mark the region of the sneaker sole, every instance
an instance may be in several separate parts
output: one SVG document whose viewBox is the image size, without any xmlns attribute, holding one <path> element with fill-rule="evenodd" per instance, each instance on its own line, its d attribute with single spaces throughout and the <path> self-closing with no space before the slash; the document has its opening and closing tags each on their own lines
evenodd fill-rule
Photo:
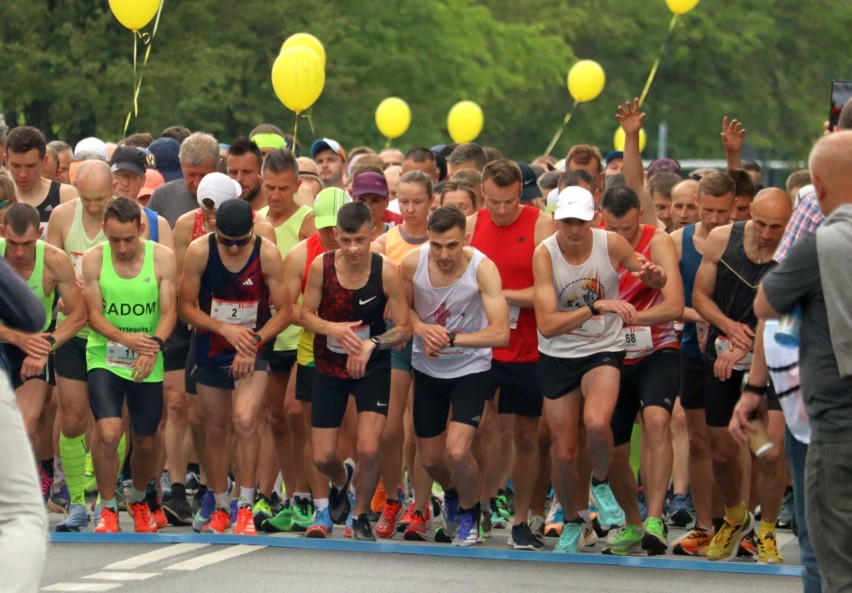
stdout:
<svg viewBox="0 0 852 593">
<path fill-rule="evenodd" d="M 322 529 L 308 529 L 305 533 L 304 537 L 314 539 L 326 539 L 329 534 Z"/>
<path fill-rule="evenodd" d="M 745 538 L 752 532 L 755 520 L 752 514 L 748 512 L 747 522 L 737 538 L 730 553 L 724 557 L 716 558 L 711 558 L 708 552 L 708 560 L 719 562 L 731 561 L 738 556 L 740 549 L 740 545 Z"/>
<path fill-rule="evenodd" d="M 417 531 L 406 530 L 403 535 L 403 539 L 407 541 L 427 541 L 426 533 Z"/>
<path fill-rule="evenodd" d="M 643 535 L 641 542 L 641 548 L 647 552 L 649 556 L 654 556 L 663 555 L 668 551 L 668 546 L 666 542 L 660 541 L 657 537 L 653 536 Z"/>
<path fill-rule="evenodd" d="M 172 510 L 167 506 L 163 505 L 163 509 L 166 515 L 168 523 L 174 526 L 181 526 L 192 525 L 193 521 L 193 518 L 189 518 L 181 517 Z"/>
</svg>

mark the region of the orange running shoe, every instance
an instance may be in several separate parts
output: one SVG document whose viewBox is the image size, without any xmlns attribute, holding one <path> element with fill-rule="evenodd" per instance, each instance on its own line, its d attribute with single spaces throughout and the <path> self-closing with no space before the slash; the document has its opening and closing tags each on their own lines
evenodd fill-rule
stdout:
<svg viewBox="0 0 852 593">
<path fill-rule="evenodd" d="M 130 513 L 134 522 L 134 529 L 136 533 L 157 533 L 158 529 L 151 514 L 147 502 L 142 501 L 135 503 L 131 503 L 130 508 Z"/>
<path fill-rule="evenodd" d="M 396 530 L 397 524 L 406 512 L 405 507 L 397 500 L 387 500 L 384 505 L 384 509 L 381 516 L 376 524 L 375 534 L 382 538 L 392 538 Z"/>
<path fill-rule="evenodd" d="M 212 532 L 222 534 L 231 526 L 230 517 L 230 513 L 229 509 L 223 508 L 217 508 L 210 519 L 210 522 L 202 528 L 201 532 Z"/>
<path fill-rule="evenodd" d="M 118 512 L 105 507 L 101 509 L 101 510 L 98 522 L 94 533 L 116 533 L 121 531 L 119 524 Z"/>
<path fill-rule="evenodd" d="M 409 523 L 404 532 L 404 539 L 410 541 L 426 541 L 426 526 L 424 516 L 418 511 L 413 511 L 410 517 Z"/>
<path fill-rule="evenodd" d="M 706 556 L 710 544 L 716 532 L 712 529 L 708 530 L 703 527 L 696 525 L 682 537 L 674 542 L 673 551 L 674 555 L 697 556 Z"/>
<path fill-rule="evenodd" d="M 387 493 L 382 480 L 380 479 L 378 483 L 371 502 L 371 511 L 378 514 L 383 512 Z"/>
<path fill-rule="evenodd" d="M 254 517 L 252 507 L 247 505 L 244 505 L 239 508 L 237 512 L 237 517 L 233 532 L 238 535 L 255 536 L 257 535 L 256 529 L 254 523 Z"/>
</svg>

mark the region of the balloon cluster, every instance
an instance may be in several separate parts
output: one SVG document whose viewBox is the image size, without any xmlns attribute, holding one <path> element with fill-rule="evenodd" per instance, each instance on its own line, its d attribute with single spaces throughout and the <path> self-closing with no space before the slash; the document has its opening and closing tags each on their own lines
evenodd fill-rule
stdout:
<svg viewBox="0 0 852 593">
<path fill-rule="evenodd" d="M 321 95 L 325 81 L 326 54 L 322 43 L 311 34 L 302 32 L 289 36 L 282 45 L 280 52 L 273 65 L 271 74 L 273 88 L 278 98 L 284 106 L 298 114 L 311 107 Z"/>
</svg>

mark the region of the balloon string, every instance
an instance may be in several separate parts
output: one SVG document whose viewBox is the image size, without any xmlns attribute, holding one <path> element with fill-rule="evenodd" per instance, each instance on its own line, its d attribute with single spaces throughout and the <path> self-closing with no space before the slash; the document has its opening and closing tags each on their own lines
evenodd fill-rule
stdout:
<svg viewBox="0 0 852 593">
<path fill-rule="evenodd" d="M 309 109 L 308 108 L 307 113 L 303 113 L 301 116 L 307 120 L 308 122 L 309 127 L 311 131 L 312 135 L 316 135 L 314 128 L 314 125 L 312 119 L 311 110 Z"/>
<path fill-rule="evenodd" d="M 133 66 L 134 89 L 133 94 L 133 105 L 132 109 L 128 114 L 125 123 L 123 135 L 127 134 L 131 117 L 132 116 L 135 124 L 138 119 L 138 98 L 141 91 L 141 87 L 145 69 L 152 49 L 153 40 L 157 32 L 163 7 L 165 0 L 161 0 L 155 19 L 154 27 L 150 34 L 134 31 Z M 137 80 L 137 39 L 141 39 L 146 48 L 145 54 L 142 63 Z"/>
<path fill-rule="evenodd" d="M 295 154 L 295 149 L 297 145 L 297 136 L 298 124 L 299 116 L 301 112 L 296 112 L 294 119 L 294 124 L 293 141 L 292 148 L 293 148 L 292 152 Z"/>
<path fill-rule="evenodd" d="M 680 15 L 675 14 L 672 19 L 665 39 L 661 46 L 657 57 L 652 67 L 639 100 L 639 105 L 642 106 L 649 91 L 662 58 L 675 26 Z"/>
<path fill-rule="evenodd" d="M 391 147 L 391 143 L 392 141 L 390 137 L 387 137 L 386 140 L 384 147 L 384 149 L 388 149 Z"/>
<path fill-rule="evenodd" d="M 570 120 L 572 116 L 573 111 L 579 105 L 579 101 L 575 100 L 571 109 L 564 118 L 563 123 L 551 141 L 546 150 L 544 154 L 545 156 L 549 156 L 551 152 L 560 138 Z"/>
</svg>

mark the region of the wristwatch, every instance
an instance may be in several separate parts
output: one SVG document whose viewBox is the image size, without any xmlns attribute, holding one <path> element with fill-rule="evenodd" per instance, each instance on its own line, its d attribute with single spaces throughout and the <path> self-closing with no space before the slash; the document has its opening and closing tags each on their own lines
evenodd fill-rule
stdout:
<svg viewBox="0 0 852 593">
<path fill-rule="evenodd" d="M 256 333 L 252 335 L 252 337 L 258 347 L 261 347 L 263 342 L 262 338 L 258 333 L 257 335 Z"/>
<path fill-rule="evenodd" d="M 152 336 L 151 339 L 157 343 L 159 347 L 161 353 L 164 349 L 164 343 L 162 339 L 156 336 Z"/>
<path fill-rule="evenodd" d="M 768 386 L 757 386 L 750 384 L 746 383 L 742 388 L 742 393 L 753 393 L 757 395 L 762 397 L 766 397 L 768 389 Z"/>
<path fill-rule="evenodd" d="M 594 303 L 590 303 L 587 305 L 589 309 L 594 316 L 598 316 L 601 315 L 601 311 L 595 307 Z"/>
<path fill-rule="evenodd" d="M 455 347 L 455 341 L 457 334 L 456 332 L 448 332 L 449 347 L 451 348 Z"/>
<path fill-rule="evenodd" d="M 376 345 L 376 349 L 380 349 L 382 344 L 378 336 L 370 336 L 370 341 L 374 343 Z"/>
<path fill-rule="evenodd" d="M 52 350 L 54 348 L 56 344 L 56 340 L 53 335 L 49 334 L 43 338 L 50 344 Z"/>
</svg>

